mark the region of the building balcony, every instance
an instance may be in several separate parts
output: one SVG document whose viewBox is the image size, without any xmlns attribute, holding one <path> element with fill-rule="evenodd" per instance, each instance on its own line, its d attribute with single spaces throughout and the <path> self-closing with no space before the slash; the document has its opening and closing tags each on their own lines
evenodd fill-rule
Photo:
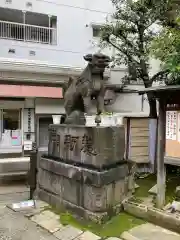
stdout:
<svg viewBox="0 0 180 240">
<path fill-rule="evenodd" d="M 57 18 L 56 16 L 52 16 L 45 14 L 43 14 L 32 12 L 18 10 L 6 8 L 1 8 L 0 6 L 0 39 L 14 40 L 18 41 L 31 42 L 43 44 L 57 44 Z"/>
<path fill-rule="evenodd" d="M 1 39 L 5 39 L 21 41 L 38 43 L 45 44 L 56 44 L 56 38 L 57 30 L 56 28 L 39 26 L 27 24 L 18 23 L 14 22 L 4 21 L 0 21 L 0 37 Z"/>
</svg>

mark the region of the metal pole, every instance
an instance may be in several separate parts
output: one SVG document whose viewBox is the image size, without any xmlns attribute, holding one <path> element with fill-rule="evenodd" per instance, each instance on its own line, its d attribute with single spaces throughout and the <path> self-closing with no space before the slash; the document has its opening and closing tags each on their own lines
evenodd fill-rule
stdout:
<svg viewBox="0 0 180 240">
<path fill-rule="evenodd" d="M 49 19 L 49 45 L 51 42 L 51 15 L 48 15 Z"/>
<path fill-rule="evenodd" d="M 23 12 L 23 27 L 24 31 L 23 36 L 24 34 L 24 42 L 26 39 L 26 30 L 25 26 L 26 22 L 26 11 L 25 10 L 21 11 Z"/>
</svg>

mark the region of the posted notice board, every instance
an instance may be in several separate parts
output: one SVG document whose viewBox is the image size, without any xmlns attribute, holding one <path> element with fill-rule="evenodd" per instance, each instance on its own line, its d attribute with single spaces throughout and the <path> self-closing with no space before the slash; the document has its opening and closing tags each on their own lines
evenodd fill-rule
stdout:
<svg viewBox="0 0 180 240">
<path fill-rule="evenodd" d="M 175 157 L 180 158 L 180 110 L 178 111 L 167 111 L 166 114 L 166 156 Z"/>
</svg>

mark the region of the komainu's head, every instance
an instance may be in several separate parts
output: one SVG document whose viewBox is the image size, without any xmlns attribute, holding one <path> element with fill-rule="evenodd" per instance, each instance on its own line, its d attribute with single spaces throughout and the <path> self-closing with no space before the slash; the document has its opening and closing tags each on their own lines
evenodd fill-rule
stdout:
<svg viewBox="0 0 180 240">
<path fill-rule="evenodd" d="M 95 54 L 88 54 L 85 56 L 84 57 L 85 60 L 89 62 L 88 63 L 92 66 L 93 72 L 102 72 L 104 71 L 107 66 L 108 68 L 108 66 L 111 61 L 110 57 L 101 53 L 97 53 Z"/>
</svg>

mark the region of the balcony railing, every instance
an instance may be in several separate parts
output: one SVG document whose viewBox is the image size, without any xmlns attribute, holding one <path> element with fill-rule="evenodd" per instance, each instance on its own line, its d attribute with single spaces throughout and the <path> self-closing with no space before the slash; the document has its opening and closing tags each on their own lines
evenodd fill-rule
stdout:
<svg viewBox="0 0 180 240">
<path fill-rule="evenodd" d="M 56 33 L 56 28 L 43 27 L 39 26 L 24 24 L 17 23 L 13 22 L 4 21 L 0 21 L 0 38 L 7 39 L 22 41 L 31 42 L 41 43 L 48 44 L 56 44 L 56 37 L 57 31 Z"/>
</svg>

